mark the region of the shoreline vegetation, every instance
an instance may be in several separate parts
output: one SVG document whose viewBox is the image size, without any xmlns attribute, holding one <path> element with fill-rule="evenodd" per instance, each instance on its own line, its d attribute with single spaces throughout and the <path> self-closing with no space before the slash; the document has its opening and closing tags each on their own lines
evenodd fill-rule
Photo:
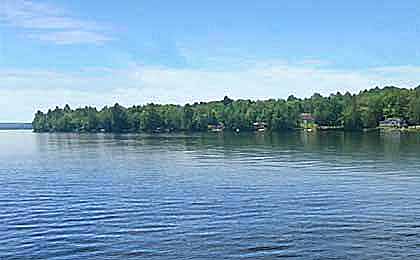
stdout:
<svg viewBox="0 0 420 260">
<path fill-rule="evenodd" d="M 330 130 L 349 131 L 367 131 L 378 129 L 393 131 L 420 131 L 420 87 L 409 89 L 390 86 L 362 91 L 358 94 L 342 93 L 331 94 L 327 98 L 315 92 L 310 98 L 297 98 L 292 95 L 285 99 L 253 100 L 233 100 L 226 96 L 220 101 L 203 102 L 183 105 L 163 104 L 150 104 L 134 106 L 127 108 L 117 104 L 111 107 L 106 106 L 99 110 L 94 107 L 88 107 L 72 109 L 67 105 L 63 108 L 50 109 L 45 113 L 38 110 L 32 123 L 34 132 L 89 132 L 128 133 L 147 132 L 151 133 L 172 132 L 216 132 L 231 131 L 235 132 L 248 131 L 262 132 L 267 131 L 291 131 L 295 130 L 316 131 Z"/>
</svg>

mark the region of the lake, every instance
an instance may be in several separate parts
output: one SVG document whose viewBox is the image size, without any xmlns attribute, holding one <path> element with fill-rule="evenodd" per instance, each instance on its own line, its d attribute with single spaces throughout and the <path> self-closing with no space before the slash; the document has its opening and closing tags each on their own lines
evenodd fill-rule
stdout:
<svg viewBox="0 0 420 260">
<path fill-rule="evenodd" d="M 36 134 L 29 131 L 0 131 L 0 259 L 246 259 L 276 259 L 282 257 L 301 259 L 420 259 L 420 134 L 408 133 L 354 133 L 332 132 L 309 133 L 299 132 L 272 134 L 199 134 L 141 135 L 83 134 Z"/>
</svg>

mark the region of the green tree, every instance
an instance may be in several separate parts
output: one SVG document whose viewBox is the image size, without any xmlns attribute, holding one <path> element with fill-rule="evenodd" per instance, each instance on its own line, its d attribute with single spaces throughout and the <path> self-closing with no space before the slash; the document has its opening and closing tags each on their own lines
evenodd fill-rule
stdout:
<svg viewBox="0 0 420 260">
<path fill-rule="evenodd" d="M 351 102 L 345 107 L 343 115 L 343 123 L 344 129 L 353 131 L 357 130 L 361 130 L 363 127 L 363 125 L 360 111 L 357 104 L 356 97 L 353 97 Z"/>
<path fill-rule="evenodd" d="M 414 124 L 420 124 L 420 95 L 418 96 L 414 96 L 416 97 L 412 98 L 409 104 L 409 121 Z"/>
</svg>

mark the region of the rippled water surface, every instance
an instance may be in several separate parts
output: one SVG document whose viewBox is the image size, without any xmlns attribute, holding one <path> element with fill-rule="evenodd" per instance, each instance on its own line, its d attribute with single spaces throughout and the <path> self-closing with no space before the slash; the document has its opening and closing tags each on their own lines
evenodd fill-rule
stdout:
<svg viewBox="0 0 420 260">
<path fill-rule="evenodd" d="M 0 131 L 0 259 L 258 259 L 276 259 L 282 257 L 301 259 L 420 259 L 420 135 L 392 133 L 347 134 L 341 133 L 291 133 L 283 134 L 165 135 L 37 134 L 26 131 Z"/>
</svg>

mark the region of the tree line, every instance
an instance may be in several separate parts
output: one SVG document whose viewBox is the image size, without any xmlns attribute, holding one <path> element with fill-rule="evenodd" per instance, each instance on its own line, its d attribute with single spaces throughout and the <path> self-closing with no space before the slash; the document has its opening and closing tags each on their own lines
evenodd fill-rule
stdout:
<svg viewBox="0 0 420 260">
<path fill-rule="evenodd" d="M 309 98 L 297 98 L 292 95 L 285 99 L 272 99 L 261 101 L 243 100 L 245 99 L 233 100 L 227 97 L 220 101 L 204 102 L 183 105 L 163 104 L 150 104 L 134 106 L 126 108 L 118 104 L 110 107 L 106 106 L 99 110 L 94 107 L 88 107 L 73 109 L 67 105 L 63 108 L 50 109 L 45 113 L 38 110 L 33 121 L 33 128 L 35 132 L 110 132 L 118 133 L 131 132 L 180 131 L 207 131 L 209 125 L 223 125 L 225 130 L 231 130 L 252 131 L 254 122 L 263 122 L 268 130 L 275 131 L 298 129 L 302 126 L 301 113 L 310 113 L 314 119 L 315 123 L 320 126 L 337 127 L 350 131 L 356 131 L 364 129 L 377 127 L 381 120 L 392 118 L 400 118 L 413 125 L 420 124 L 420 86 L 413 89 L 400 88 L 394 87 L 376 88 L 362 91 L 358 94 L 338 93 L 325 96 L 315 93 Z"/>
</svg>

